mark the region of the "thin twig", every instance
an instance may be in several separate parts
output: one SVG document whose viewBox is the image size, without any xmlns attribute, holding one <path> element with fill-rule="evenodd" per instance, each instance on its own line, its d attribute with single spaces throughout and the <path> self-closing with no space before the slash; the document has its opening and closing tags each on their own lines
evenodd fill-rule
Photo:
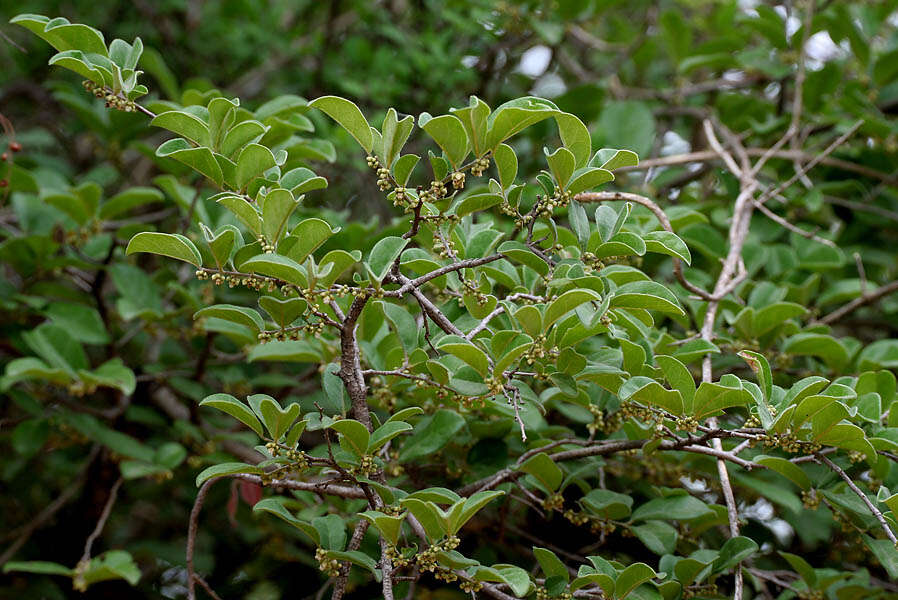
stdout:
<svg viewBox="0 0 898 600">
<path fill-rule="evenodd" d="M 124 480 L 121 475 L 113 485 L 110 490 L 108 499 L 103 508 L 100 516 L 94 529 L 88 537 L 85 543 L 84 550 L 80 562 L 85 564 L 90 560 L 91 556 L 92 545 L 102 532 L 109 517 L 111 510 L 117 499 L 118 492 Z"/>
<path fill-rule="evenodd" d="M 223 477 L 216 477 L 208 480 L 200 487 L 190 514 L 189 520 L 188 535 L 186 547 L 186 562 L 188 581 L 188 600 L 195 600 L 196 597 L 195 588 L 196 577 L 194 565 L 194 554 L 196 538 L 198 527 L 198 518 L 202 508 L 203 503 L 209 490 L 213 484 Z"/>
<path fill-rule="evenodd" d="M 817 461 L 823 463 L 842 478 L 853 492 L 859 497 L 879 522 L 883 529 L 886 535 L 893 544 L 898 544 L 898 540 L 885 519 L 883 515 L 867 496 L 854 482 L 843 469 L 819 452 L 815 454 Z"/>
<path fill-rule="evenodd" d="M 890 294 L 898 290 L 898 279 L 882 286 L 872 291 L 857 298 L 837 309 L 820 318 L 817 322 L 824 324 L 829 325 L 838 321 L 855 310 L 865 305 L 870 304 L 885 296 Z"/>
</svg>

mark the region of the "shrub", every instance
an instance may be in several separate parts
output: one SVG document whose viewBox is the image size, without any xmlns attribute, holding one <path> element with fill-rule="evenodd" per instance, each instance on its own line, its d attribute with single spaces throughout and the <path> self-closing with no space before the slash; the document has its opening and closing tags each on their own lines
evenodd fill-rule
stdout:
<svg viewBox="0 0 898 600">
<path fill-rule="evenodd" d="M 889 588 L 866 569 L 898 577 L 894 488 L 898 417 L 889 410 L 895 399 L 894 340 L 862 341 L 834 336 L 830 324 L 896 289 L 894 282 L 869 291 L 865 280 L 834 282 L 822 295 L 847 304 L 824 315 L 809 312 L 823 272 L 841 266 L 845 253 L 824 234 L 800 228 L 766 207 L 859 130 L 863 121 L 839 125 L 827 147 L 780 182 L 767 183 L 759 174 L 780 147 L 799 137 L 794 121 L 768 151 L 751 154 L 727 125 L 705 114 L 701 125 L 714 157 L 730 171 L 716 180 L 714 193 L 726 199 L 727 239 L 712 226 L 725 217 L 627 191 L 595 191 L 639 164 L 634 151 L 593 148 L 590 131 L 577 116 L 540 97 L 521 97 L 492 108 L 478 98 L 443 115 L 403 116 L 390 107 L 376 129 L 354 103 L 338 96 L 276 98 L 252 110 L 216 92 L 186 94 L 182 101 L 141 101 L 149 90 L 138 82 L 142 42 L 106 41 L 91 27 L 31 14 L 13 18 L 59 51 L 49 62 L 80 74 L 86 90 L 104 101 L 126 142 L 146 123 L 176 136 L 155 145 L 154 160 L 171 173 L 102 201 L 102 188 L 92 181 L 49 192 L 34 177 L 7 161 L 8 192 L 34 223 L 32 233 L 9 241 L 4 259 L 29 278 L 57 268 L 71 274 L 78 293 L 49 286 L 32 291 L 61 299 L 39 306 L 49 321 L 20 334 L 29 355 L 7 363 L 4 384 L 27 417 L 12 432 L 13 447 L 27 457 L 60 431 L 69 445 L 81 435 L 107 450 L 119 467 L 104 507 L 111 508 L 123 481 L 162 481 L 183 464 L 203 468 L 186 532 L 187 597 L 211 588 L 194 559 L 206 496 L 217 482 L 237 483 L 232 494 L 268 517 L 266 561 L 314 561 L 338 599 L 350 588 L 385 599 L 440 587 L 499 598 L 638 598 L 741 597 L 777 586 L 785 597 L 865 597 Z M 375 188 L 398 215 L 384 227 L 365 227 L 331 211 L 304 207 L 303 199 L 329 187 L 309 160 L 326 156 L 327 141 L 298 137 L 313 130 L 316 111 L 332 119 L 361 149 L 371 172 L 358 188 Z M 137 582 L 141 573 L 126 550 L 90 551 L 109 516 L 105 510 L 75 567 L 44 561 L 5 562 L 4 571 L 69 576 L 79 591 L 108 578 Z M 146 440 L 111 425 L 122 419 L 150 427 L 155 417 L 133 400 L 139 379 L 177 377 L 191 403 L 186 412 L 156 391 L 152 401 L 178 423 Z M 162 200 L 164 191 L 187 216 L 179 228 L 161 232 L 135 221 L 116 227 L 113 219 Z M 837 526 L 859 572 L 814 567 L 801 555 L 800 545 L 821 546 Z M 515 137 L 538 125 L 545 170 L 529 172 Z M 750 237 L 754 211 L 769 217 L 790 245 Z M 764 516 L 774 503 L 801 542 L 784 539 Z M 641 111 L 621 104 L 603 123 L 624 130 Z M 200 383 L 212 359 L 225 365 L 211 396 Z M 113 314 L 102 295 L 108 277 L 119 292 Z M 192 371 L 177 368 L 193 351 L 201 354 Z M 179 318 L 193 313 L 195 328 L 186 332 Z M 28 194 L 42 194 L 43 204 L 23 205 Z M 262 374 L 257 364 L 285 363 Z M 108 331 L 137 320 L 118 336 Z M 44 406 L 65 405 L 48 416 Z"/>
</svg>

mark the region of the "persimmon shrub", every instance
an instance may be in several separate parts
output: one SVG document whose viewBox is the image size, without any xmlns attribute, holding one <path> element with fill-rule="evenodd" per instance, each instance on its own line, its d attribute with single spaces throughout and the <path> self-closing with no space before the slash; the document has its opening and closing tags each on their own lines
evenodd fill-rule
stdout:
<svg viewBox="0 0 898 600">
<path fill-rule="evenodd" d="M 646 599 L 745 597 L 853 598 L 885 597 L 895 589 L 869 572 L 898 577 L 896 541 L 898 421 L 895 378 L 874 352 L 838 338 L 806 312 L 799 285 L 790 291 L 748 274 L 743 253 L 752 212 L 781 189 L 765 187 L 716 140 L 718 124 L 705 120 L 706 135 L 739 179 L 729 209 L 729 240 L 720 258 L 693 269 L 690 249 L 678 232 L 705 219 L 695 209 L 607 189 L 616 171 L 639 165 L 629 149 L 595 149 L 583 121 L 541 97 L 521 97 L 492 108 L 477 97 L 443 115 L 402 115 L 391 107 L 375 127 L 348 98 L 282 96 L 249 111 L 238 99 L 216 94 L 186 102 L 140 100 L 149 92 L 138 80 L 142 42 L 111 41 L 89 26 L 33 15 L 13 18 L 59 51 L 50 61 L 84 77 L 84 88 L 113 111 L 143 114 L 146 126 L 166 133 L 153 154 L 181 170 L 165 183 L 172 190 L 211 189 L 218 211 L 183 231 L 131 231 L 126 247 L 108 246 L 108 258 L 122 259 L 111 276 L 139 281 L 149 253 L 181 262 L 178 286 L 202 286 L 205 301 L 193 311 L 196 329 L 227 338 L 239 362 L 286 362 L 283 374 L 309 381 L 323 393 L 288 402 L 240 383 L 201 399 L 195 408 L 219 428 L 229 459 L 214 453 L 187 465 L 198 469 L 196 502 L 185 528 L 187 597 L 216 593 L 193 560 L 209 489 L 236 480 L 256 511 L 296 545 L 298 559 L 318 565 L 322 581 L 297 581 L 293 592 L 330 591 L 331 597 L 421 597 L 438 588 L 475 597 Z M 370 172 L 356 185 L 375 187 L 396 216 L 369 240 L 345 235 L 331 214 L 304 210 L 304 198 L 327 194 L 328 181 L 293 151 L 295 133 L 316 110 L 339 125 L 334 135 L 354 139 Z M 132 394 L 135 376 L 114 357 L 92 370 L 78 341 L 61 325 L 49 325 L 26 338 L 35 355 L 7 365 L 5 386 L 37 381 L 88 397 L 104 388 Z M 745 517 L 775 504 L 797 529 L 842 527 L 855 543 L 854 569 L 816 568 L 783 539 Z M 181 465 L 188 452 L 177 443 L 145 451 L 80 416 L 67 425 L 115 449 L 124 479 L 154 476 Z M 3 570 L 69 576 L 78 590 L 112 577 L 136 582 L 140 574 L 127 552 L 114 549 L 91 559 L 90 546 L 75 567 L 39 561 L 6 562 Z M 98 191 L 87 185 L 47 200 L 84 225 L 141 203 L 143 189 L 100 203 Z M 520 173 L 518 135 L 539 123 L 543 130 L 542 171 Z M 830 241 L 796 234 L 793 243 L 809 258 L 839 251 Z M 150 311 L 137 289 L 118 311 Z M 569 533 L 570 545 L 546 533 L 561 526 Z"/>
</svg>

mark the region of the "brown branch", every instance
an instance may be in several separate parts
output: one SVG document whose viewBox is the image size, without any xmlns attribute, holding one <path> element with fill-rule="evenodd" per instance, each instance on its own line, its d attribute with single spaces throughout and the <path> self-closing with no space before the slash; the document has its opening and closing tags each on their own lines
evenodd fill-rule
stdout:
<svg viewBox="0 0 898 600">
<path fill-rule="evenodd" d="M 72 500 L 80 489 L 85 480 L 88 469 L 99 454 L 101 447 L 98 445 L 94 445 L 88 457 L 73 482 L 67 487 L 48 505 L 18 531 L 19 536 L 0 556 L 0 566 L 8 562 L 27 541 L 34 532 L 52 519 L 58 511 Z"/>
<path fill-rule="evenodd" d="M 339 576 L 335 579 L 331 600 L 340 600 L 344 595 L 349 573 L 351 568 L 351 562 L 345 561 L 341 564 Z M 347 548 L 348 551 L 353 551 L 358 549 L 365 534 L 369 526 L 370 522 L 365 519 L 361 519 L 357 522 Z"/>
<path fill-rule="evenodd" d="M 615 172 L 624 172 L 639 171 L 659 167 L 714 161 L 719 158 L 718 154 L 712 150 L 698 151 L 642 160 L 637 166 L 618 167 Z M 821 159 L 819 163 L 889 183 L 898 182 L 898 177 L 846 160 L 826 156 Z M 814 159 L 815 155 L 802 150 L 779 150 L 771 154 L 773 158 L 792 161 L 796 160 L 809 161 Z M 752 157 L 761 157 L 770 149 L 760 148 L 746 148 L 746 153 Z"/>
<path fill-rule="evenodd" d="M 854 482 L 843 469 L 819 452 L 815 454 L 817 461 L 824 464 L 841 477 L 852 491 L 860 498 L 881 525 L 886 535 L 892 543 L 898 545 L 898 539 L 892 531 L 881 512 L 870 500 L 867 496 Z"/>
<path fill-rule="evenodd" d="M 196 575 L 194 565 L 194 556 L 195 544 L 198 526 L 198 518 L 202 508 L 203 503 L 208 492 L 211 487 L 215 482 L 219 481 L 223 477 L 216 477 L 206 481 L 200 488 L 196 497 L 189 519 L 188 535 L 186 547 L 186 561 L 188 580 L 188 600 L 195 600 L 196 596 L 195 589 Z"/>
<path fill-rule="evenodd" d="M 92 545 L 102 532 L 109 517 L 111 510 L 117 499 L 118 492 L 124 480 L 122 476 L 120 476 L 110 490 L 108 499 L 103 508 L 100 516 L 94 529 L 86 540 L 84 549 L 80 563 L 86 564 L 90 560 Z"/>
<path fill-rule="evenodd" d="M 353 486 L 341 485 L 330 482 L 308 482 L 289 479 L 272 479 L 266 485 L 272 488 L 278 488 L 311 492 L 317 494 L 322 497 L 329 496 L 334 496 L 349 499 L 364 499 L 368 498 L 361 488 Z M 228 477 L 245 481 L 259 485 L 262 485 L 261 477 L 257 475 L 245 474 L 235 474 Z"/>
<path fill-rule="evenodd" d="M 875 302 L 881 298 L 898 290 L 898 279 L 882 286 L 871 292 L 864 294 L 839 308 L 820 318 L 817 322 L 824 324 L 829 325 L 839 320 L 862 306 Z"/>
<path fill-rule="evenodd" d="M 648 198 L 637 194 L 621 192 L 591 192 L 576 194 L 573 199 L 583 203 L 614 201 L 629 201 L 643 206 L 649 209 L 656 217 L 664 230 L 673 233 L 672 227 L 669 219 L 662 209 L 654 202 Z M 672 257 L 674 274 L 677 279 L 684 288 L 703 299 L 710 299 L 709 293 L 688 281 L 683 273 L 682 262 L 678 257 Z"/>
</svg>

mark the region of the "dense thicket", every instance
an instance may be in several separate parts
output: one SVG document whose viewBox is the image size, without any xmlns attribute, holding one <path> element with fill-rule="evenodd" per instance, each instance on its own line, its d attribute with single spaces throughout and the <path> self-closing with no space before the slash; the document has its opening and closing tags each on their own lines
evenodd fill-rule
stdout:
<svg viewBox="0 0 898 600">
<path fill-rule="evenodd" d="M 77 3 L 0 3 L 12 21 L 2 29 L 0 205 L 1 464 L 0 595 L 62 599 L 80 591 L 90 597 L 280 597 L 777 598 L 886 598 L 898 596 L 898 419 L 895 371 L 898 367 L 898 31 L 898 2 L 432 2 L 337 2 Z"/>
</svg>

